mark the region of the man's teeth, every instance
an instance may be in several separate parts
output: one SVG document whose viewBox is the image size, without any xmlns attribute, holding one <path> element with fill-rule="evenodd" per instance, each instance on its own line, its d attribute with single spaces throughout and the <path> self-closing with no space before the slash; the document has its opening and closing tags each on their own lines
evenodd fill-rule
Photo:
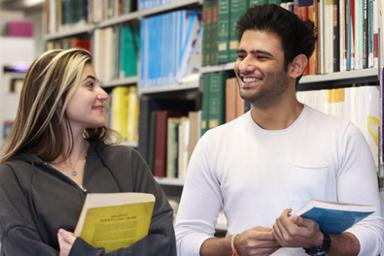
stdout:
<svg viewBox="0 0 384 256">
<path fill-rule="evenodd" d="M 254 82 L 258 80 L 259 79 L 257 79 L 254 77 L 244 77 L 243 80 L 245 83 Z"/>
</svg>

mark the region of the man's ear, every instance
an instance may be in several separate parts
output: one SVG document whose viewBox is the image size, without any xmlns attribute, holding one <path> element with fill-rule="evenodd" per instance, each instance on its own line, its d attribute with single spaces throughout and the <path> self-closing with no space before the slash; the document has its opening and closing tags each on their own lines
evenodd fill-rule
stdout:
<svg viewBox="0 0 384 256">
<path fill-rule="evenodd" d="M 288 75 L 293 78 L 297 78 L 302 75 L 305 69 L 308 64 L 308 58 L 303 54 L 299 54 L 293 59 L 291 63 L 288 64 Z"/>
</svg>

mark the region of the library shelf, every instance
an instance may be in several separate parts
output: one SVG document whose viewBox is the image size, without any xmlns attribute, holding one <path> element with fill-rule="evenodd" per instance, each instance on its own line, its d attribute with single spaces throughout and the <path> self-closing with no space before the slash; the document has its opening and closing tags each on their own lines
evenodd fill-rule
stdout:
<svg viewBox="0 0 384 256">
<path fill-rule="evenodd" d="M 298 86 L 298 90 L 314 90 L 328 88 L 333 88 L 346 87 L 346 86 L 362 84 L 366 85 L 372 83 L 378 83 L 379 80 L 378 75 L 378 68 L 370 68 L 368 69 L 354 70 L 337 72 L 326 74 L 313 75 L 303 76 L 300 81 Z"/>
<path fill-rule="evenodd" d="M 140 17 L 144 17 L 154 15 L 159 13 L 166 12 L 183 7 L 196 4 L 202 4 L 203 0 L 179 0 L 170 3 L 155 7 L 144 9 L 139 10 L 139 15 Z"/>
<path fill-rule="evenodd" d="M 102 87 L 104 88 L 113 87 L 121 85 L 124 85 L 137 84 L 138 80 L 138 77 L 136 76 L 132 77 L 129 77 L 121 79 L 114 80 L 107 82 L 102 82 Z"/>
<path fill-rule="evenodd" d="M 139 19 L 140 17 L 140 11 L 137 11 L 129 13 L 119 16 L 109 19 L 102 21 L 101 22 L 97 24 L 97 28 L 102 28 L 106 27 L 120 24 L 126 22 Z"/>
<path fill-rule="evenodd" d="M 158 177 L 154 176 L 155 180 L 161 185 L 178 186 L 183 186 L 184 184 L 184 180 L 179 179 L 175 178 Z"/>
<path fill-rule="evenodd" d="M 208 73 L 213 72 L 226 71 L 233 70 L 235 62 L 231 62 L 229 63 L 223 64 L 211 66 L 205 66 L 201 67 L 201 73 Z"/>
<path fill-rule="evenodd" d="M 75 28 L 62 29 L 64 30 L 56 33 L 48 34 L 47 33 L 44 37 L 45 42 L 46 41 L 64 38 L 67 37 L 75 36 L 76 35 L 88 33 L 92 33 L 93 31 L 96 27 L 95 25 L 87 25 L 83 26 L 79 26 Z"/>
<path fill-rule="evenodd" d="M 141 95 L 147 94 L 164 93 L 174 91 L 181 91 L 193 89 L 198 89 L 199 87 L 199 82 L 197 81 L 195 82 L 194 82 L 183 84 L 174 84 L 170 85 L 158 86 L 147 88 L 138 88 L 138 94 Z"/>
<path fill-rule="evenodd" d="M 370 68 L 368 69 L 354 70 L 337 72 L 326 74 L 320 74 L 303 76 L 300 80 L 298 89 L 301 90 L 315 89 L 319 89 L 327 87 L 332 87 L 343 86 L 353 84 L 358 84 L 369 83 L 378 81 L 378 68 Z M 235 62 L 231 62 L 229 63 L 212 66 L 206 66 L 201 68 L 201 74 L 207 73 L 233 70 Z"/>
<path fill-rule="evenodd" d="M 328 74 L 324 74 L 314 75 L 303 76 L 301 80 L 300 79 L 300 84 L 308 84 L 316 82 L 328 82 L 338 80 L 357 80 L 361 79 L 372 78 L 377 80 L 378 74 L 378 69 L 376 68 L 369 68 L 371 69 L 354 70 L 348 71 L 336 72 Z"/>
</svg>

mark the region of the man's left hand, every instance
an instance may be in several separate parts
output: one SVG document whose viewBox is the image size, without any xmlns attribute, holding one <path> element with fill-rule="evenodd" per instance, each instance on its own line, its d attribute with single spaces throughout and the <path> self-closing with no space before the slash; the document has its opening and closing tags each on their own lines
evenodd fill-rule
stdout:
<svg viewBox="0 0 384 256">
<path fill-rule="evenodd" d="M 290 216 L 291 209 L 285 209 L 280 216 L 276 220 L 275 224 L 273 225 L 273 229 L 272 233 L 276 239 L 282 247 L 301 247 L 308 248 L 321 245 L 323 240 L 323 235 L 319 228 L 319 225 L 315 222 L 309 219 L 306 219 L 299 216 L 295 215 Z"/>
</svg>

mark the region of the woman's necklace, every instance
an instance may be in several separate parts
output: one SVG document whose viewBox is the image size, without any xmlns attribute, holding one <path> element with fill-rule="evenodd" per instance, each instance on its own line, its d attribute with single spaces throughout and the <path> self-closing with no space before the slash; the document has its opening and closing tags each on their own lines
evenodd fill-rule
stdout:
<svg viewBox="0 0 384 256">
<path fill-rule="evenodd" d="M 75 177 L 76 175 L 77 177 L 78 173 L 76 169 L 72 169 L 71 174 L 71 175 Z"/>
<path fill-rule="evenodd" d="M 71 173 L 70 171 L 71 176 L 76 177 L 78 174 L 78 170 L 76 170 L 77 165 L 79 164 L 80 160 L 82 160 L 82 157 L 81 157 L 75 162 L 77 163 L 73 166 L 71 161 L 69 158 L 69 164 L 68 168 L 69 166 L 71 170 Z M 84 165 L 85 167 L 86 159 L 87 155 L 85 153 L 84 158 Z"/>
</svg>

